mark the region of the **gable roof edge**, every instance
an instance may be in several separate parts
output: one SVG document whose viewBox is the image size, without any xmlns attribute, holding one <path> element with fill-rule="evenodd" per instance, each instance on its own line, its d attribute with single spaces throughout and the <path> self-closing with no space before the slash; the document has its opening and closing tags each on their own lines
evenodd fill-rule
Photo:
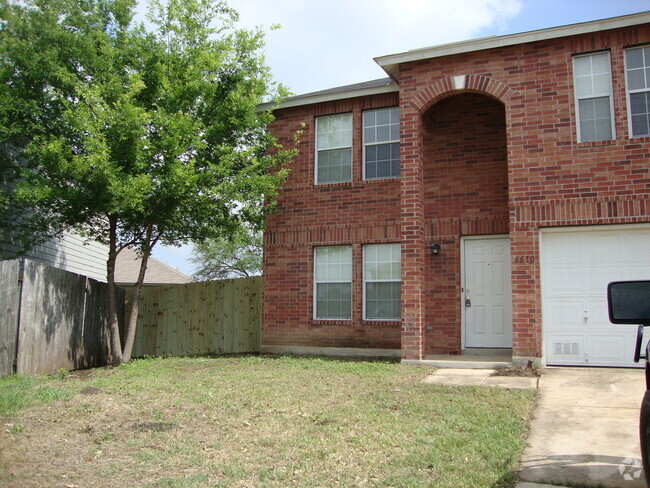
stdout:
<svg viewBox="0 0 650 488">
<path fill-rule="evenodd" d="M 399 86 L 390 78 L 383 78 L 381 79 L 319 91 L 290 97 L 278 104 L 271 102 L 261 104 L 257 106 L 257 111 L 263 111 L 295 107 L 338 100 L 373 95 L 395 92 L 399 92 Z"/>
<path fill-rule="evenodd" d="M 545 40 L 591 33 L 642 24 L 650 22 L 650 11 L 605 19 L 574 24 L 500 36 L 492 36 L 417 49 L 395 54 L 382 56 L 373 59 L 390 77 L 397 77 L 399 64 L 409 62 L 496 48 L 516 45 Z"/>
</svg>

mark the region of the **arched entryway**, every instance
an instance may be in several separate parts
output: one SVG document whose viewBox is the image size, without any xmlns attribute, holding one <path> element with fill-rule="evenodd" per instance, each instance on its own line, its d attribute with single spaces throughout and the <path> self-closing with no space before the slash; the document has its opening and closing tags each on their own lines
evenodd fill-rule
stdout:
<svg viewBox="0 0 650 488">
<path fill-rule="evenodd" d="M 462 348 L 512 348 L 512 337 L 510 267 L 508 233 L 508 184 L 505 109 L 503 103 L 483 94 L 465 92 L 447 97 L 432 105 L 423 115 L 423 156 L 426 239 L 432 243 L 439 243 L 444 251 L 428 260 L 425 275 L 426 286 L 425 317 L 425 353 L 460 353 Z"/>
<path fill-rule="evenodd" d="M 511 290 L 509 232 L 506 99 L 513 93 L 507 86 L 488 78 L 468 76 L 448 79 L 426 88 L 414 97 L 405 113 L 407 122 L 412 122 L 413 130 L 403 126 L 402 141 L 414 141 L 412 156 L 402 160 L 402 232 L 403 286 L 409 293 L 403 296 L 402 345 L 403 359 L 423 359 L 427 355 L 438 353 L 459 354 L 467 347 L 501 348 L 510 351 L 512 347 Z M 438 255 L 430 251 L 433 243 L 441 245 Z"/>
</svg>

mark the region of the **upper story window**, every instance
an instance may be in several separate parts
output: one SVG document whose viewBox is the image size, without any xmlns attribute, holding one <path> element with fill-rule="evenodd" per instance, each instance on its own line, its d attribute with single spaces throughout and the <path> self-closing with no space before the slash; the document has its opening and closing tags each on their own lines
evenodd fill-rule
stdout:
<svg viewBox="0 0 650 488">
<path fill-rule="evenodd" d="M 628 49 L 625 52 L 626 74 L 626 81 L 628 100 L 630 128 L 630 132 L 633 137 L 644 136 L 650 135 L 650 46 Z"/>
<path fill-rule="evenodd" d="M 574 73 L 574 80 L 578 125 L 578 142 L 587 142 L 609 140 L 613 139 L 614 132 L 613 121 L 613 109 L 610 58 L 609 51 L 573 57 Z"/>
<path fill-rule="evenodd" d="M 352 250 L 351 246 L 325 246 L 315 248 L 314 253 L 314 319 L 351 319 Z"/>
<path fill-rule="evenodd" d="M 399 122 L 399 109 L 395 107 L 384 109 L 365 111 L 363 115 L 364 159 L 364 179 L 373 179 L 399 177 L 400 171 L 399 139 L 400 135 Z"/>
<path fill-rule="evenodd" d="M 320 117 L 316 118 L 316 184 L 350 182 L 352 174 L 351 170 L 352 122 L 352 114 L 348 113 Z"/>
<path fill-rule="evenodd" d="M 364 246 L 363 253 L 364 303 L 364 319 L 399 320 L 401 315 L 401 244 L 374 244 Z"/>
</svg>

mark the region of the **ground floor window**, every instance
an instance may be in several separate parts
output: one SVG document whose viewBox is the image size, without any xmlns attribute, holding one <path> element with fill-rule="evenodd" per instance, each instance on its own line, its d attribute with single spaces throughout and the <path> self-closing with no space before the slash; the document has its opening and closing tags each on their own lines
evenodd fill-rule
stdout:
<svg viewBox="0 0 650 488">
<path fill-rule="evenodd" d="M 401 295 L 401 249 L 400 244 L 375 244 L 364 246 L 363 251 L 364 306 L 364 319 L 395 320 L 400 319 Z"/>
<path fill-rule="evenodd" d="M 315 248 L 314 253 L 314 284 L 315 288 L 314 299 L 314 319 L 351 319 L 352 297 L 351 289 L 352 275 L 352 246 L 324 246 Z"/>
</svg>

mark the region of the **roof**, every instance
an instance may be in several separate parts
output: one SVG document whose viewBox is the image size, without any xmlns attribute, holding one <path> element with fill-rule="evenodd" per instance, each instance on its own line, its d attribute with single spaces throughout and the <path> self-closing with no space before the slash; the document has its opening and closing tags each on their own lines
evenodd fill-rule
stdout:
<svg viewBox="0 0 650 488">
<path fill-rule="evenodd" d="M 172 284 L 180 284 L 192 282 L 193 278 L 184 274 L 162 262 L 150 257 L 148 261 L 144 284 L 147 285 Z M 141 258 L 132 248 L 124 248 L 118 255 L 116 263 L 115 278 L 115 283 L 119 285 L 133 285 L 137 280 L 140 268 Z"/>
<path fill-rule="evenodd" d="M 333 88 L 291 97 L 276 105 L 269 103 L 258 105 L 258 110 L 270 110 L 278 108 L 287 108 L 343 99 L 399 91 L 399 86 L 394 80 L 397 76 L 399 64 L 409 62 L 471 52 L 516 45 L 544 40 L 552 39 L 650 23 L 650 11 L 640 13 L 575 24 L 501 36 L 493 36 L 412 50 L 406 52 L 378 57 L 374 59 L 390 77 L 376 80 Z"/>
<path fill-rule="evenodd" d="M 286 108 L 349 98 L 393 92 L 399 92 L 399 85 L 389 77 L 364 82 L 342 86 L 295 96 L 289 97 L 282 102 L 276 107 L 273 103 L 265 103 L 258 106 L 258 110 L 268 110 L 276 108 Z"/>
</svg>

